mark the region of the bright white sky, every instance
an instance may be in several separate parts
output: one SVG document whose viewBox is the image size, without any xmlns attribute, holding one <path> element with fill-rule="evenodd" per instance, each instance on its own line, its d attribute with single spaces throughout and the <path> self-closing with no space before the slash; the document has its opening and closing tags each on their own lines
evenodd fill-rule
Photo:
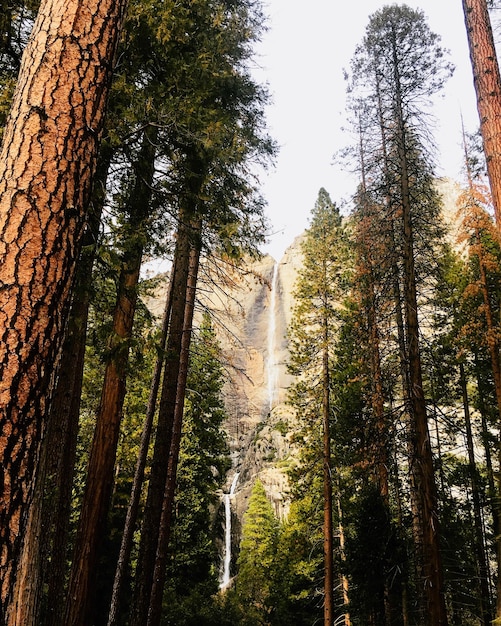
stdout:
<svg viewBox="0 0 501 626">
<path fill-rule="evenodd" d="M 273 225 L 274 233 L 264 250 L 278 260 L 294 238 L 308 226 L 308 219 L 320 187 L 324 187 L 338 204 L 348 199 L 354 188 L 353 179 L 337 165 L 333 165 L 333 154 L 349 143 L 349 135 L 343 132 L 345 100 L 344 68 L 348 69 L 356 46 L 362 41 L 369 16 L 383 6 L 393 2 L 381 0 L 310 0 L 306 3 L 295 0 L 264 0 L 270 27 L 256 53 L 261 68 L 257 73 L 258 80 L 267 82 L 274 101 L 267 114 L 270 133 L 281 147 L 275 168 L 263 177 L 263 193 L 268 203 L 267 213 Z M 459 178 L 462 164 L 460 114 L 462 110 L 467 132 L 475 132 L 478 122 L 461 0 L 407 0 L 406 5 L 424 10 L 432 31 L 441 35 L 443 47 L 449 49 L 456 69 L 435 109 L 438 175 Z"/>
</svg>

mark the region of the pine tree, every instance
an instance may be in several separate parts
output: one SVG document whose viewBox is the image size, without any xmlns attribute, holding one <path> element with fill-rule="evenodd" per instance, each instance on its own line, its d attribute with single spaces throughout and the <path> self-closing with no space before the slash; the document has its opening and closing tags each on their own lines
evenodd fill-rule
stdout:
<svg viewBox="0 0 501 626">
<path fill-rule="evenodd" d="M 117 3 L 59 2 L 43 2 L 28 46 L 24 54 L 12 108 L 4 133 L 0 163 L 0 229 L 3 234 L 0 245 L 2 291 L 0 325 L 3 338 L 0 359 L 2 374 L 1 401 L 2 477 L 0 507 L 2 554 L 0 561 L 1 600 L 3 619 L 7 620 L 26 516 L 32 491 L 39 445 L 49 407 L 48 398 L 54 384 L 72 284 L 87 208 L 115 52 L 125 3 Z M 21 346 L 38 346 L 31 353 Z"/>
<path fill-rule="evenodd" d="M 295 293 L 296 303 L 290 328 L 291 348 L 290 372 L 301 378 L 293 393 L 293 403 L 298 411 L 305 411 L 311 420 L 322 420 L 322 445 L 324 529 L 324 562 L 325 570 L 324 593 L 324 623 L 329 626 L 334 623 L 334 569 L 332 472 L 331 435 L 332 404 L 330 396 L 331 388 L 330 382 L 333 352 L 345 285 L 346 264 L 348 260 L 347 249 L 339 212 L 326 191 L 321 189 L 312 214 L 312 220 L 302 247 L 303 263 Z M 303 396 L 301 391 L 308 388 L 309 392 Z"/>
<path fill-rule="evenodd" d="M 409 418 L 409 456 L 419 574 L 426 594 L 421 619 L 432 625 L 447 624 L 440 550 L 437 499 L 424 392 L 419 335 L 418 304 L 418 284 L 429 279 L 429 264 L 423 263 L 424 255 L 431 259 L 431 251 L 439 231 L 436 227 L 439 203 L 432 184 L 433 176 L 423 138 L 426 126 L 421 118 L 429 103 L 430 96 L 440 88 L 450 69 L 444 59 L 438 36 L 430 31 L 421 12 L 397 5 L 385 7 L 370 17 L 363 44 L 359 48 L 353 62 L 354 89 L 364 94 L 368 109 L 373 111 L 373 140 L 380 149 L 365 166 L 366 174 L 375 181 L 372 187 L 381 210 L 381 221 L 389 246 L 386 253 L 395 306 L 404 398 Z"/>
<path fill-rule="evenodd" d="M 258 479 L 253 487 L 247 511 L 244 515 L 238 563 L 237 594 L 240 602 L 244 607 L 248 607 L 248 613 L 260 622 L 266 620 L 271 608 L 269 604 L 277 546 L 278 534 L 278 524 L 271 505 L 262 484 Z"/>
</svg>

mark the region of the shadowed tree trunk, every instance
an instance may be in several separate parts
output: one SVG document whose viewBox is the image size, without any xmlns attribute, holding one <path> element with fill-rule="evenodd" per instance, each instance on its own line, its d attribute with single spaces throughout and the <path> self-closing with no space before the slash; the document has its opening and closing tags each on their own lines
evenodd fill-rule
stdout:
<svg viewBox="0 0 501 626">
<path fill-rule="evenodd" d="M 162 323 L 162 328 L 158 354 L 153 375 L 138 456 L 131 495 L 128 506 L 114 581 L 107 626 L 117 626 L 122 599 L 124 577 L 129 563 L 137 517 L 139 510 L 141 492 L 143 485 L 154 416 L 156 409 L 158 395 L 165 357 L 165 348 L 168 332 L 172 300 L 173 277 L 176 272 L 172 266 Z"/>
<path fill-rule="evenodd" d="M 92 622 L 92 596 L 99 550 L 106 532 L 107 520 L 113 486 L 114 470 L 126 386 L 130 341 L 132 335 L 137 297 L 137 292 L 143 252 L 147 239 L 155 161 L 157 129 L 149 125 L 145 131 L 138 159 L 134 166 L 134 185 L 128 201 L 128 221 L 125 227 L 124 249 L 113 320 L 112 334 L 109 347 L 110 353 L 106 366 L 99 409 L 96 418 L 96 425 L 91 450 L 68 590 L 64 624 L 86 626 Z"/>
<path fill-rule="evenodd" d="M 200 240 L 201 232 L 201 225 L 197 223 L 194 227 L 192 246 L 190 253 L 188 285 L 185 311 L 184 328 L 181 349 L 177 396 L 172 432 L 172 437 L 168 462 L 168 469 L 158 536 L 158 541 L 151 594 L 148 613 L 147 626 L 156 626 L 160 625 L 163 591 L 165 580 L 167 561 L 167 554 L 171 532 L 172 518 L 182 431 L 182 427 L 189 361 L 189 356 L 200 258 L 201 244 Z"/>
<path fill-rule="evenodd" d="M 474 528 L 474 547 L 477 561 L 478 581 L 478 597 L 480 613 L 481 626 L 489 626 L 491 619 L 491 601 L 489 587 L 488 570 L 484 540 L 481 506 L 480 490 L 478 482 L 478 472 L 475 459 L 473 435 L 472 430 L 469 406 L 469 401 L 467 387 L 467 382 L 464 365 L 460 362 L 460 382 L 461 386 L 465 421 L 466 440 L 468 453 L 468 461 L 471 485 L 473 506 Z"/>
<path fill-rule="evenodd" d="M 131 625 L 142 626 L 146 624 L 152 585 L 157 546 L 158 531 L 160 523 L 167 472 L 167 465 L 166 461 L 169 457 L 176 401 L 187 289 L 189 273 L 189 264 L 191 241 L 190 210 L 182 209 L 180 213 L 174 257 L 174 267 L 171 316 L 166 349 L 164 375 L 159 406 L 159 418 L 157 426 L 148 492 L 141 532 L 141 537 L 136 574 L 136 581 L 131 610 Z M 200 180 L 196 187 L 195 193 L 200 187 Z"/>
<path fill-rule="evenodd" d="M 0 161 L 0 350 L 0 451 L 2 472 L 0 478 L 0 618 L 5 621 L 13 598 L 13 588 L 36 470 L 40 442 L 45 426 L 69 309 L 69 299 L 85 221 L 114 58 L 126 0 L 94 2 L 87 0 L 44 0 L 42 4 L 28 45 L 25 51 L 9 120 L 5 129 Z"/>
</svg>

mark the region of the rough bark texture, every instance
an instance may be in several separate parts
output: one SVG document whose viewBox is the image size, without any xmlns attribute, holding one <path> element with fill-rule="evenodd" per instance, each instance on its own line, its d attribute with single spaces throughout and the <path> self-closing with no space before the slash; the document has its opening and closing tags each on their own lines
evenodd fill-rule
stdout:
<svg viewBox="0 0 501 626">
<path fill-rule="evenodd" d="M 56 386 L 36 480 L 36 485 L 24 538 L 22 555 L 16 580 L 15 601 L 11 606 L 7 621 L 10 626 L 15 626 L 19 624 L 37 626 L 40 622 L 40 609 L 44 583 L 48 582 L 49 588 L 47 602 L 48 611 L 46 624 L 59 624 L 61 617 L 59 610 L 62 601 L 66 567 L 66 551 L 70 517 L 72 481 L 76 452 L 87 322 L 94 255 L 93 249 L 80 259 L 77 272 L 74 297 L 72 303 L 67 333 L 63 347 L 59 374 Z M 94 232 L 87 232 L 84 238 L 84 244 L 92 248 L 99 225 L 96 219 Z"/>
<path fill-rule="evenodd" d="M 68 301 L 86 213 L 115 52 L 126 0 L 96 2 L 88 0 L 47 0 L 42 3 L 32 36 L 24 54 L 16 92 L 0 155 L 0 381 L 0 467 L 0 592 L 2 620 L 12 599 L 13 588 L 38 456 L 39 443 L 42 435 L 68 312 Z"/>
<path fill-rule="evenodd" d="M 484 150 L 498 230 L 501 230 L 501 80 L 500 73 L 486 0 L 462 0 L 475 88 Z"/>
</svg>

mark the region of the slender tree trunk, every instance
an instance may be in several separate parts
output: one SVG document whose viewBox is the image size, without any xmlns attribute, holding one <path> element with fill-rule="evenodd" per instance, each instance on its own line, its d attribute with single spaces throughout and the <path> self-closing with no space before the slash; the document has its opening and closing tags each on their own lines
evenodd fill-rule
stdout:
<svg viewBox="0 0 501 626">
<path fill-rule="evenodd" d="M 155 160 L 156 148 L 155 144 L 157 131 L 155 127 L 147 127 L 138 159 L 135 165 L 135 183 L 129 202 L 129 222 L 126 228 L 130 229 L 126 240 L 114 314 L 109 360 L 106 365 L 100 404 L 96 420 L 96 425 L 91 449 L 69 584 L 65 615 L 65 626 L 86 626 L 91 622 L 93 585 L 99 550 L 105 535 L 113 485 L 115 463 L 126 384 L 130 339 L 132 334 L 137 298 L 137 290 L 144 247 L 146 243 Z"/>
<path fill-rule="evenodd" d="M 137 462 L 131 495 L 128 506 L 114 581 L 108 622 L 108 626 L 117 626 L 122 599 L 123 585 L 126 569 L 129 563 L 136 523 L 139 510 L 140 498 L 144 480 L 146 465 L 158 395 L 165 358 L 166 343 L 168 332 L 172 301 L 173 276 L 176 270 L 172 267 L 169 285 L 167 293 L 163 317 L 159 351 L 156 362 L 152 380 Z"/>
<path fill-rule="evenodd" d="M 341 505 L 340 490 L 340 482 L 338 478 L 337 508 L 338 512 L 338 526 L 339 538 L 340 556 L 343 569 L 345 568 L 346 560 L 345 539 L 345 535 L 343 519 L 343 513 Z M 344 618 L 344 626 L 351 626 L 351 621 L 349 609 L 349 584 L 347 576 L 343 571 L 340 575 L 340 580 L 343 598 L 343 603 L 345 611 Z"/>
<path fill-rule="evenodd" d="M 323 427 L 323 480 L 324 524 L 323 528 L 324 542 L 324 626 L 333 626 L 334 622 L 334 572 L 333 549 L 333 508 L 331 462 L 330 431 L 330 386 L 329 363 L 329 335 L 327 318 L 324 322 L 324 339 L 322 373 L 322 382 L 323 398 L 322 405 Z"/>
<path fill-rule="evenodd" d="M 476 556 L 478 577 L 478 595 L 480 614 L 481 626 L 489 626 L 492 618 L 490 609 L 491 605 L 488 576 L 488 569 L 485 549 L 481 507 L 480 491 L 478 481 L 478 473 L 475 459 L 473 435 L 472 431 L 467 386 L 467 382 L 463 363 L 460 363 L 460 378 L 462 393 L 465 422 L 465 427 L 470 477 L 472 493 L 474 521 L 475 552 Z"/>
<path fill-rule="evenodd" d="M 394 72 L 396 90 L 395 99 L 398 130 L 398 153 L 400 172 L 403 238 L 402 252 L 404 267 L 404 299 L 406 332 L 408 343 L 408 356 L 410 403 L 413 426 L 413 454 L 411 460 L 411 471 L 414 475 L 419 497 L 423 545 L 424 584 L 427 598 L 427 608 L 426 623 L 432 626 L 447 626 L 448 621 L 445 603 L 444 585 L 439 540 L 439 519 L 432 453 L 427 419 L 426 404 L 423 387 L 419 335 L 418 313 L 414 259 L 414 237 L 411 217 L 412 213 L 407 155 L 405 123 L 402 108 L 402 101 L 396 44 L 393 40 Z"/>
<path fill-rule="evenodd" d="M 474 85 L 476 93 L 481 132 L 496 219 L 497 226 L 501 233 L 501 79 L 490 19 L 486 0 L 462 0 L 473 74 Z"/>
<path fill-rule="evenodd" d="M 481 246 L 478 246 L 478 256 L 481 288 L 484 304 L 483 308 L 487 327 L 487 340 L 489 355 L 490 355 L 499 422 L 501 425 L 501 370 L 500 347 L 498 336 L 498 329 L 495 323 L 490 301 L 488 289 L 485 262 L 482 256 Z M 497 594 L 496 607 L 496 619 L 495 623 L 501 623 L 501 535 L 498 528 L 496 535 L 497 571 L 497 583 L 496 590 Z M 497 509 L 496 517 L 498 521 L 501 519 L 501 472 L 497 473 L 497 485 L 495 499 L 495 505 Z M 501 462 L 501 448 L 498 441 L 498 467 Z"/>
<path fill-rule="evenodd" d="M 197 224 L 194 228 L 194 239 L 190 253 L 190 263 L 182 343 L 181 347 L 180 364 L 176 402 L 168 464 L 168 469 L 158 536 L 158 542 L 154 570 L 153 580 L 148 613 L 147 626 L 156 626 L 160 625 L 163 593 L 167 562 L 167 554 L 171 532 L 172 518 L 182 431 L 182 427 L 189 361 L 189 354 L 192 331 L 201 247 L 200 239 L 201 233 L 201 225 Z"/>
<path fill-rule="evenodd" d="M 38 460 L 39 445 L 45 426 L 69 309 L 69 298 L 86 215 L 116 48 L 126 2 L 105 0 L 97 4 L 88 0 L 43 0 L 23 59 L 9 120 L 5 129 L 0 160 L 0 340 L 0 447 L 2 473 L 0 480 L 0 619 L 5 620 L 13 595 L 13 589 Z"/>
<path fill-rule="evenodd" d="M 83 243 L 82 258 L 77 268 L 77 278 L 69 325 L 68 348 L 64 347 L 61 366 L 50 419 L 46 445 L 51 459 L 50 465 L 55 484 L 55 500 L 47 499 L 44 504 L 42 524 L 45 536 L 50 533 L 50 547 L 45 559 L 41 584 L 47 585 L 44 621 L 45 626 L 59 626 L 63 619 L 64 593 L 67 577 L 68 550 L 73 482 L 76 460 L 82 386 L 87 333 L 87 322 L 92 291 L 93 267 L 97 250 L 101 217 L 106 195 L 106 184 L 111 156 L 111 147 L 101 150 L 96 179 L 93 189 L 93 207 L 88 231 Z"/>
<path fill-rule="evenodd" d="M 496 502 L 496 491 L 494 471 L 491 450 L 491 439 L 488 424 L 488 412 L 485 402 L 488 392 L 485 386 L 485 375 L 482 371 L 478 358 L 478 354 L 476 352 L 474 356 L 475 366 L 475 370 L 478 392 L 478 406 L 481 418 L 482 436 L 483 452 L 484 450 L 488 489 L 488 495 L 493 523 L 494 536 L 500 535 L 500 527 L 498 509 Z"/>
<path fill-rule="evenodd" d="M 175 270 L 173 280 L 171 317 L 167 342 L 166 357 L 159 409 L 160 418 L 157 425 L 148 492 L 141 532 L 141 537 L 136 574 L 136 581 L 130 618 L 130 626 L 142 626 L 146 624 L 152 585 L 157 546 L 157 540 L 167 473 L 167 465 L 166 461 L 169 457 L 176 401 L 185 308 L 188 281 L 191 234 L 189 212 L 180 211 L 174 259 Z"/>
</svg>

